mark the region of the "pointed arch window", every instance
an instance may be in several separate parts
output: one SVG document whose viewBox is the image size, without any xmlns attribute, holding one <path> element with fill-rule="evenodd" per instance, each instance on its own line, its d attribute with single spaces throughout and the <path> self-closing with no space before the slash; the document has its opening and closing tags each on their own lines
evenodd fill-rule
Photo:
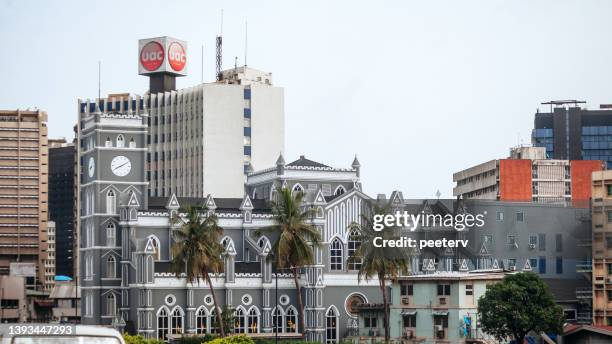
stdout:
<svg viewBox="0 0 612 344">
<path fill-rule="evenodd" d="M 106 301 L 107 313 L 108 316 L 115 316 L 116 314 L 116 301 L 114 293 L 110 292 L 106 297 Z"/>
<path fill-rule="evenodd" d="M 105 147 L 112 147 L 112 142 L 110 138 L 111 137 L 107 137 L 105 143 Z"/>
<path fill-rule="evenodd" d="M 106 228 L 106 245 L 112 247 L 116 246 L 116 228 L 114 223 L 109 223 Z"/>
<path fill-rule="evenodd" d="M 169 327 L 169 316 L 168 312 L 165 308 L 161 308 L 157 315 L 157 338 L 164 341 L 168 339 Z"/>
<path fill-rule="evenodd" d="M 136 148 L 136 144 L 134 140 L 134 138 L 130 138 L 129 144 L 129 148 Z"/>
<path fill-rule="evenodd" d="M 251 307 L 248 313 L 247 322 L 247 327 L 248 333 L 259 333 L 259 323 L 260 325 L 259 318 L 260 314 L 258 309 L 256 309 L 258 308 L 254 306 L 252 307 Z"/>
<path fill-rule="evenodd" d="M 116 147 L 121 148 L 125 147 L 124 146 L 124 138 L 121 134 L 117 136 L 116 143 Z"/>
<path fill-rule="evenodd" d="M 107 259 L 106 264 L 106 277 L 109 278 L 115 278 L 116 276 L 116 261 L 114 257 L 115 256 L 110 255 Z"/>
<path fill-rule="evenodd" d="M 362 258 L 358 258 L 349 259 L 352 257 L 356 254 L 361 244 L 359 232 L 355 229 L 352 229 L 349 233 L 348 237 L 347 248 L 347 254 L 349 258 L 348 267 L 349 270 L 358 270 L 361 266 L 362 262 Z"/>
<path fill-rule="evenodd" d="M 203 307 L 201 307 L 196 314 L 196 333 L 199 334 L 203 334 L 208 332 L 208 327 L 209 315 L 207 309 Z"/>
<path fill-rule="evenodd" d="M 341 241 L 337 237 L 330 243 L 330 269 L 334 271 L 338 271 L 343 269 L 343 249 Z"/>
<path fill-rule="evenodd" d="M 302 186 L 298 183 L 299 184 L 295 184 L 292 189 L 292 195 L 296 195 L 294 194 L 301 192 L 303 193 L 303 191 L 304 191 Z"/>
<path fill-rule="evenodd" d="M 297 333 L 298 331 L 297 322 L 298 324 L 297 314 L 297 310 L 292 306 L 291 306 L 286 309 L 284 323 L 284 332 L 287 333 Z"/>
<path fill-rule="evenodd" d="M 181 307 L 177 307 L 173 310 L 170 321 L 171 329 L 170 327 L 171 333 L 172 334 L 182 334 L 183 332 L 183 315 L 182 310 L 179 308 Z"/>
<path fill-rule="evenodd" d="M 115 214 L 116 212 L 116 197 L 115 193 L 112 189 L 107 192 L 106 201 L 106 210 L 107 214 Z"/>
<path fill-rule="evenodd" d="M 337 320 L 338 315 L 334 308 L 332 307 L 328 309 L 325 316 L 326 318 L 326 344 L 333 344 L 338 343 L 338 328 L 337 324 L 338 318 Z"/>
<path fill-rule="evenodd" d="M 210 327 L 210 333 L 219 333 L 219 328 L 217 323 L 216 312 L 214 308 L 214 306 L 209 313 L 210 315 L 209 319 Z"/>
<path fill-rule="evenodd" d="M 272 311 L 272 329 L 276 328 L 276 332 L 278 333 L 282 333 L 283 331 L 283 315 L 282 311 L 279 306 Z"/>
<path fill-rule="evenodd" d="M 339 185 L 335 190 L 334 194 L 335 196 L 339 196 L 345 193 L 346 191 L 346 189 L 341 185 Z"/>
<path fill-rule="evenodd" d="M 160 248 L 160 244 L 159 240 L 156 236 L 152 235 L 147 238 L 151 239 L 153 248 L 153 256 L 155 261 L 157 261 L 161 260 Z"/>
<path fill-rule="evenodd" d="M 244 310 L 242 307 L 238 307 L 235 312 L 235 324 L 234 329 L 235 327 L 235 333 L 245 333 L 246 315 Z"/>
</svg>

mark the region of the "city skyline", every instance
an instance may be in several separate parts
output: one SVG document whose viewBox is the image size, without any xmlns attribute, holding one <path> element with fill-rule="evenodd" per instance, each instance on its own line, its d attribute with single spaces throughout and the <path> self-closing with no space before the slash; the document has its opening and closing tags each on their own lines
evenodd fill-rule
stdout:
<svg viewBox="0 0 612 344">
<path fill-rule="evenodd" d="M 205 7 L 197 2 L 184 2 L 173 8 L 161 2 L 124 4 L 95 1 L 87 7 L 73 1 L 54 5 L 30 2 L 0 1 L 0 36 L 12 53 L 1 56 L 0 73 L 13 84 L 3 84 L 0 101 L 4 108 L 38 107 L 49 114 L 49 136 L 72 138 L 72 128 L 77 118 L 77 100 L 98 97 L 98 60 L 102 61 L 102 97 L 110 93 L 126 92 L 145 94 L 148 79 L 137 74 L 137 41 L 141 38 L 170 35 L 189 42 L 189 76 L 177 80 L 179 89 L 195 85 L 201 81 L 201 44 L 205 44 L 204 82 L 214 79 L 214 36 L 219 33 L 222 7 L 224 11 L 224 68 L 231 68 L 237 55 L 239 65 L 244 64 L 244 21 L 248 19 L 248 66 L 273 73 L 275 85 L 285 89 L 286 157 L 290 162 L 302 154 L 314 160 L 336 166 L 350 166 L 347 156 L 357 154 L 361 163 L 364 189 L 368 194 L 388 193 L 399 187 L 406 197 L 432 197 L 438 188 L 446 198 L 452 194 L 452 172 L 505 155 L 513 144 L 530 142 L 534 114 L 541 101 L 568 98 L 586 100 L 590 109 L 612 101 L 606 97 L 605 77 L 612 51 L 603 44 L 612 24 L 606 21 L 607 3 L 540 2 L 536 4 L 496 2 L 434 5 L 387 2 L 385 6 L 345 3 L 317 3 L 295 8 L 281 2 L 265 2 L 255 9 L 244 3 L 212 3 Z M 152 19 L 147 22 L 135 19 L 137 14 Z M 15 60 L 28 68 L 14 68 Z"/>
</svg>

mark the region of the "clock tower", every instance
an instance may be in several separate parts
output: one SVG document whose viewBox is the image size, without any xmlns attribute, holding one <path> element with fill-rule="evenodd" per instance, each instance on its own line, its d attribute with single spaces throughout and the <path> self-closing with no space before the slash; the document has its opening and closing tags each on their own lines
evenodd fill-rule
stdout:
<svg viewBox="0 0 612 344">
<path fill-rule="evenodd" d="M 129 281 L 129 264 L 122 258 L 122 244 L 130 238 L 126 222 L 121 222 L 119 214 L 123 206 L 128 206 L 129 200 L 143 207 L 147 206 L 147 179 L 146 172 L 148 115 L 140 98 L 134 99 L 126 95 L 118 100 L 114 99 L 104 108 L 116 108 L 117 111 L 101 112 L 99 102 L 79 102 L 79 115 L 78 132 L 79 144 L 78 153 L 79 157 L 80 215 L 79 237 L 80 245 L 80 274 L 78 283 L 81 288 L 81 316 L 83 324 L 99 324 L 120 327 L 127 321 L 127 312 L 122 313 L 123 305 L 127 306 L 127 292 L 121 292 Z"/>
</svg>

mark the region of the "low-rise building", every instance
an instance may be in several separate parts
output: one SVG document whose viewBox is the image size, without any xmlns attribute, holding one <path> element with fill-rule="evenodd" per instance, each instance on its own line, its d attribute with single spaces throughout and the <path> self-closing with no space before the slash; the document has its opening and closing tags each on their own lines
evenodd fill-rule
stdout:
<svg viewBox="0 0 612 344">
<path fill-rule="evenodd" d="M 390 337 L 408 343 L 437 343 L 441 341 L 453 343 L 466 343 L 474 339 L 493 340 L 493 338 L 482 331 L 477 313 L 477 300 L 486 293 L 487 285 L 501 281 L 506 274 L 502 269 L 465 272 L 442 272 L 400 277 L 393 285 L 391 295 L 392 303 L 389 308 L 389 317 Z M 359 337 L 384 337 L 384 328 L 383 309 L 382 305 L 363 304 L 357 307 L 359 311 Z"/>
</svg>

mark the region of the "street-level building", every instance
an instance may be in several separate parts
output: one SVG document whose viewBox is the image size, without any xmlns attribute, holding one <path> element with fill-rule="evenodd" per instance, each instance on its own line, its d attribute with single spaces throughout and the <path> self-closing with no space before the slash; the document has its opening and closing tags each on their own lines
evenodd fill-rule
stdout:
<svg viewBox="0 0 612 344">
<path fill-rule="evenodd" d="M 26 281 L 27 285 L 38 285 L 49 291 L 53 284 L 46 280 L 45 263 L 47 259 L 48 176 L 47 113 L 40 110 L 0 110 L 0 274 L 9 275 L 11 263 L 33 263 L 36 267 L 36 272 Z"/>
<path fill-rule="evenodd" d="M 441 272 L 401 277 L 393 285 L 391 298 L 392 302 L 389 306 L 389 317 L 390 337 L 405 343 L 415 343 L 430 344 L 442 342 L 457 343 L 482 342 L 495 342 L 495 339 L 483 331 L 478 320 L 477 307 L 478 299 L 484 295 L 488 285 L 501 281 L 507 272 L 500 269 L 492 270 L 476 270 L 469 272 Z M 384 317 L 382 304 L 364 304 L 357 307 L 359 314 L 359 335 L 352 338 L 358 344 L 360 338 L 368 338 L 377 337 L 380 341 L 384 340 Z"/>
</svg>

